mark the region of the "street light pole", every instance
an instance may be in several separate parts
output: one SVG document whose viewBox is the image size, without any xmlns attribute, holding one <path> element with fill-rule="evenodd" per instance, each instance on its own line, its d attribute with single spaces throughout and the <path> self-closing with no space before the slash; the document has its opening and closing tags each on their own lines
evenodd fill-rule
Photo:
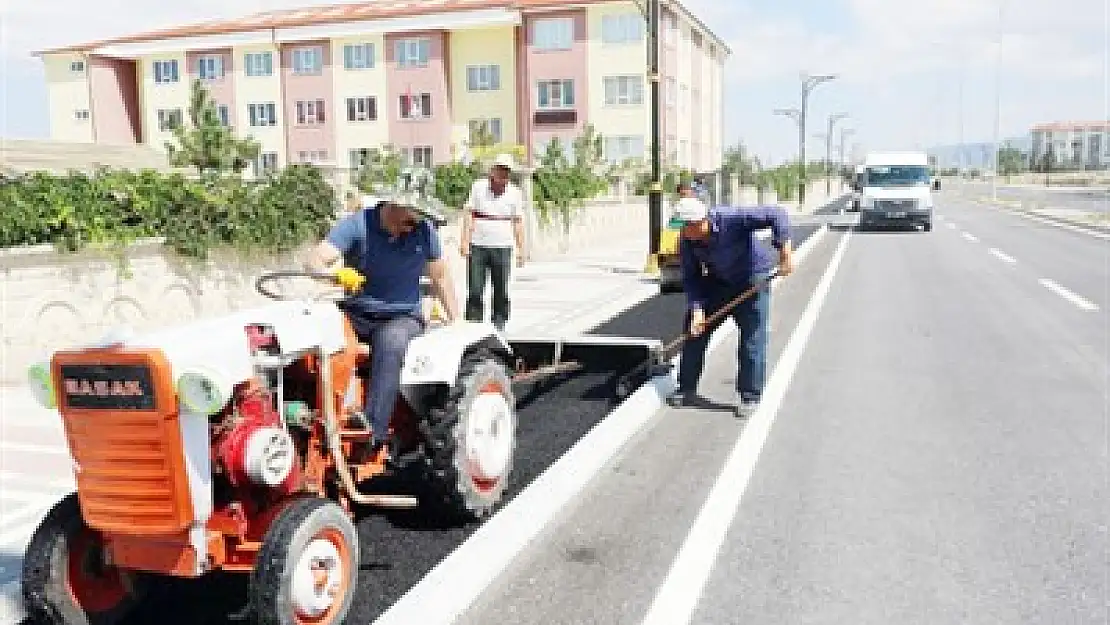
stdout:
<svg viewBox="0 0 1110 625">
<path fill-rule="evenodd" d="M 645 271 L 652 275 L 658 274 L 658 256 L 662 225 L 662 201 L 663 193 L 661 181 L 661 147 L 659 39 L 661 0 L 634 0 L 647 22 L 648 29 L 647 40 L 647 80 L 649 81 L 651 149 L 651 182 L 648 193 L 649 227 L 649 255 Z"/>
<path fill-rule="evenodd" d="M 799 206 L 805 203 L 805 192 L 808 184 L 806 153 L 806 131 L 809 97 L 814 88 L 823 83 L 833 80 L 838 77 L 832 74 L 826 75 L 811 75 L 807 73 L 802 76 L 801 87 L 801 100 L 798 114 L 799 132 L 799 155 L 801 168 L 799 186 Z"/>
<path fill-rule="evenodd" d="M 831 167 L 831 159 L 833 135 L 834 127 L 837 122 L 848 117 L 848 113 L 836 113 L 829 116 L 828 121 L 828 127 L 826 137 L 826 196 L 831 195 L 831 179 L 829 175 Z"/>
<path fill-rule="evenodd" d="M 846 138 L 851 135 L 855 134 L 855 130 L 850 128 L 846 128 L 841 130 L 840 136 L 839 157 L 840 155 L 839 162 L 842 177 L 848 160 L 845 152 L 846 148 Z"/>
</svg>

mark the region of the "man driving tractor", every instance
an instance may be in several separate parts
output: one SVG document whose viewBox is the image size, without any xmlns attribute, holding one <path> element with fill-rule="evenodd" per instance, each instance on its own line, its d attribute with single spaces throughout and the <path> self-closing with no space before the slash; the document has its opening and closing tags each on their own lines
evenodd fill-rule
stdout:
<svg viewBox="0 0 1110 625">
<path fill-rule="evenodd" d="M 425 329 L 421 292 L 421 276 L 428 275 L 435 293 L 443 307 L 446 323 L 454 323 L 459 317 L 453 282 L 433 220 L 438 217 L 428 199 L 407 191 L 387 191 L 367 206 L 338 221 L 324 240 L 318 244 L 307 263 L 311 271 L 328 273 L 352 295 L 339 305 L 348 317 L 359 340 L 370 345 L 370 383 L 367 389 L 365 418 L 372 431 L 371 448 L 374 452 L 386 447 L 387 453 L 396 452 L 386 446 L 390 419 L 399 391 L 404 356 L 409 343 Z"/>
</svg>

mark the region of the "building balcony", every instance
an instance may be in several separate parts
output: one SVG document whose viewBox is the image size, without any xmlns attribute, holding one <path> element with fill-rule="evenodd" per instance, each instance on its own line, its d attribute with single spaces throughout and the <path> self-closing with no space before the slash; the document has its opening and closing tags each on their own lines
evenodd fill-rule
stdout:
<svg viewBox="0 0 1110 625">
<path fill-rule="evenodd" d="M 533 123 L 538 126 L 545 125 L 574 125 L 577 121 L 577 111 L 573 109 L 561 109 L 559 110 L 545 110 L 535 111 L 533 117 Z"/>
</svg>

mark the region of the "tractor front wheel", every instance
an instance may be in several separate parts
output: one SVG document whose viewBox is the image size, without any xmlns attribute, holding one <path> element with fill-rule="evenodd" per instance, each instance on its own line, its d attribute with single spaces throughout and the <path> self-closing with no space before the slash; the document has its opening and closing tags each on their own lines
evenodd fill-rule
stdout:
<svg viewBox="0 0 1110 625">
<path fill-rule="evenodd" d="M 494 355 L 483 350 L 464 357 L 455 386 L 451 388 L 443 404 L 431 409 L 420 425 L 425 441 L 431 484 L 439 505 L 446 507 L 447 511 L 468 520 L 479 520 L 490 515 L 503 498 L 512 468 L 516 444 L 516 422 L 515 399 L 507 366 Z"/>
<path fill-rule="evenodd" d="M 249 600 L 256 625 L 338 625 L 343 622 L 352 604 L 356 588 L 359 565 L 359 547 L 356 527 L 340 505 L 319 497 L 293 501 L 276 517 L 266 534 L 251 579 Z"/>
<path fill-rule="evenodd" d="M 22 591 L 24 606 L 32 622 L 59 625 L 113 625 L 122 621 L 140 604 L 146 593 L 148 577 L 114 567 L 107 562 L 104 545 L 97 533 L 84 523 L 76 493 L 72 493 L 61 500 L 48 512 L 29 542 L 22 564 Z"/>
</svg>

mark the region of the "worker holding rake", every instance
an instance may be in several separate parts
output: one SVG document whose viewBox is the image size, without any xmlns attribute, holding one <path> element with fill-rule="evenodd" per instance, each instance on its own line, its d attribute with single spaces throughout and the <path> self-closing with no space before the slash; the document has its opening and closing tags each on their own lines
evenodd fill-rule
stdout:
<svg viewBox="0 0 1110 625">
<path fill-rule="evenodd" d="M 704 358 L 710 334 L 730 315 L 740 331 L 736 385 L 738 396 L 736 414 L 742 417 L 748 416 L 759 406 L 765 382 L 770 308 L 769 280 L 776 275 L 786 276 L 793 272 L 792 246 L 789 220 L 786 212 L 778 207 L 735 208 L 715 207 L 711 209 L 698 198 L 686 196 L 677 201 L 671 227 L 681 228 L 680 247 L 683 286 L 687 296 L 687 309 L 683 320 L 687 336 L 682 348 L 677 389 L 667 400 L 672 407 L 691 405 L 704 367 Z M 755 236 L 755 232 L 770 228 L 770 243 L 777 251 L 777 255 Z"/>
</svg>

